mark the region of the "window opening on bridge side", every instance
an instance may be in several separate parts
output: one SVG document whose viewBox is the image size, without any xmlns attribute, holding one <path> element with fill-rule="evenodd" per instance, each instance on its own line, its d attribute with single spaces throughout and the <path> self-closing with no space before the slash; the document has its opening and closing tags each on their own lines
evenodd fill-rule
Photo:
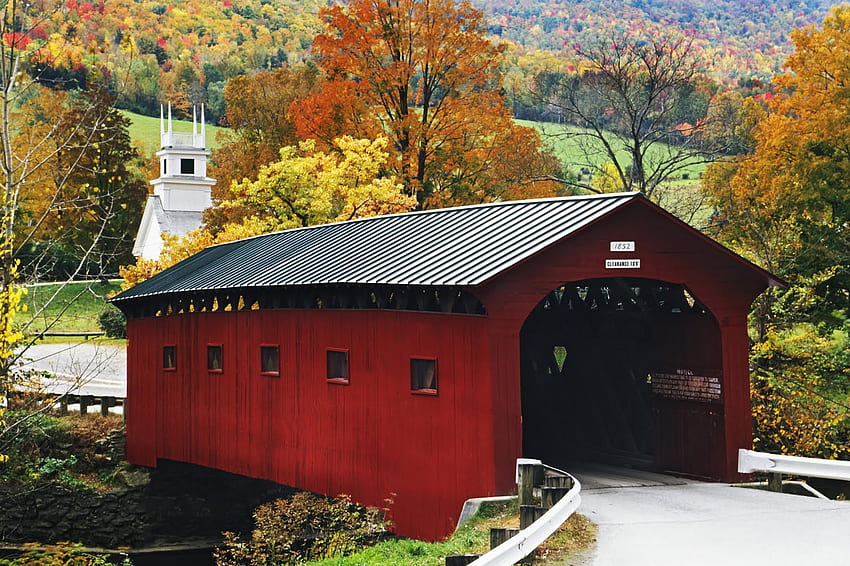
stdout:
<svg viewBox="0 0 850 566">
<path fill-rule="evenodd" d="M 207 368 L 209 372 L 218 373 L 223 373 L 223 346 L 220 344 L 207 344 Z"/>
<path fill-rule="evenodd" d="M 410 358 L 410 368 L 411 390 L 414 393 L 436 395 L 438 391 L 437 368 L 437 362 L 436 358 Z"/>
<path fill-rule="evenodd" d="M 262 375 L 271 376 L 280 376 L 280 366 L 279 345 L 264 344 L 260 346 L 260 367 Z"/>
<path fill-rule="evenodd" d="M 164 345 L 163 348 L 162 369 L 169 371 L 176 371 L 177 366 L 176 349 L 176 345 Z"/>
<path fill-rule="evenodd" d="M 345 384 L 350 384 L 349 350 L 344 349 L 328 348 L 326 352 L 326 378 L 330 383 Z"/>
</svg>

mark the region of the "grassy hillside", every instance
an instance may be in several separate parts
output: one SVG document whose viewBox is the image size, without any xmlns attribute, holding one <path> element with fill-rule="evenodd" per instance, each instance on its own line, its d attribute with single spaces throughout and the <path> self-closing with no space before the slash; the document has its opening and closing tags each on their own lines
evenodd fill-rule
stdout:
<svg viewBox="0 0 850 566">
<path fill-rule="evenodd" d="M 574 173 L 578 173 L 579 165 L 589 162 L 595 166 L 608 160 L 601 148 L 597 151 L 591 148 L 593 155 L 589 158 L 578 144 L 574 134 L 580 134 L 582 130 L 578 127 L 552 123 L 546 123 L 521 120 L 517 120 L 518 124 L 539 129 L 546 143 L 550 145 L 563 164 Z M 692 180 L 698 179 L 705 169 L 705 164 L 692 164 L 682 171 Z M 649 153 L 650 161 L 654 155 L 661 155 L 669 149 L 665 144 L 656 144 Z M 629 159 L 626 151 L 620 151 L 617 157 L 628 163 Z M 585 142 L 591 138 L 584 138 Z"/>
<path fill-rule="evenodd" d="M 160 118 L 141 115 L 131 112 L 122 110 L 122 114 L 131 120 L 129 131 L 130 136 L 136 146 L 141 150 L 143 155 L 152 154 L 160 149 Z M 224 128 L 207 124 L 206 132 L 207 149 L 214 149 L 218 147 L 217 133 Z M 192 121 L 172 119 L 174 132 L 192 133 Z"/>
<path fill-rule="evenodd" d="M 27 310 L 17 316 L 16 323 L 23 324 L 34 318 L 33 322 L 27 330 L 27 334 L 34 334 L 47 330 L 47 325 L 58 318 L 58 322 L 48 331 L 55 332 L 82 332 L 99 331 L 98 317 L 106 305 L 106 298 L 120 291 L 120 284 L 116 282 L 105 283 L 97 281 L 87 282 L 71 283 L 60 289 L 61 284 L 54 284 L 29 286 L 23 300 Z M 50 303 L 43 312 L 39 312 L 49 301 Z M 50 300 L 58 292 L 56 299 Z"/>
</svg>

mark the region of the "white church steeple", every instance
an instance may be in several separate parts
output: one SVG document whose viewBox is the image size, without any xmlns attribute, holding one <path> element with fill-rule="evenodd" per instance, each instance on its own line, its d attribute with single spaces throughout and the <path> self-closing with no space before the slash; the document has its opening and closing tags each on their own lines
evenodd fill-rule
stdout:
<svg viewBox="0 0 850 566">
<path fill-rule="evenodd" d="M 162 249 L 162 233 L 181 236 L 201 226 L 203 211 L 212 206 L 211 189 L 216 180 L 207 176 L 207 159 L 210 153 L 206 148 L 206 136 L 204 108 L 201 104 L 199 121 L 197 108 L 193 107 L 192 132 L 174 132 L 171 107 L 168 103 L 167 121 L 161 106 L 160 126 L 161 148 L 156 154 L 160 165 L 160 176 L 151 181 L 153 192 L 148 199 L 133 251 L 134 255 L 148 259 L 157 259 Z"/>
</svg>

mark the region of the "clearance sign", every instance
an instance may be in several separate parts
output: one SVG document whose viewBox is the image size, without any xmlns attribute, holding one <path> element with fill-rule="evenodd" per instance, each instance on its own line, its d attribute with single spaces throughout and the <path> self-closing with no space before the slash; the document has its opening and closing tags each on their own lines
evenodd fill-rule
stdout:
<svg viewBox="0 0 850 566">
<path fill-rule="evenodd" d="M 605 269 L 636 269 L 641 267 L 641 259 L 605 259 Z M 632 252 L 636 251 L 636 246 L 634 241 L 611 241 L 610 244 L 609 251 L 614 252 Z"/>
</svg>

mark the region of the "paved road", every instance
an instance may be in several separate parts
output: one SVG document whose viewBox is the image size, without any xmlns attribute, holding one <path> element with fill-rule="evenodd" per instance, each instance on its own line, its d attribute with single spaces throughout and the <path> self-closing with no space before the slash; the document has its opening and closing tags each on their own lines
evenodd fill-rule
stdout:
<svg viewBox="0 0 850 566">
<path fill-rule="evenodd" d="M 594 472 L 576 472 L 578 478 L 585 477 L 579 511 L 599 526 L 597 547 L 587 555 L 566 563 L 578 566 L 674 566 L 763 565 L 775 566 L 826 565 L 835 566 L 850 565 L 850 502 L 826 501 L 810 497 L 782 494 L 721 484 L 713 484 L 653 478 L 651 474 L 638 474 L 636 479 L 629 479 L 628 472 L 622 472 L 621 482 L 615 479 L 619 471 L 607 476 L 598 471 Z"/>
<path fill-rule="evenodd" d="M 41 382 L 49 392 L 60 394 L 70 391 L 75 393 L 98 396 L 126 397 L 126 350 L 120 347 L 84 342 L 77 344 L 37 344 L 28 349 L 20 365 L 24 369 L 35 369 L 47 371 L 57 377 Z"/>
</svg>

